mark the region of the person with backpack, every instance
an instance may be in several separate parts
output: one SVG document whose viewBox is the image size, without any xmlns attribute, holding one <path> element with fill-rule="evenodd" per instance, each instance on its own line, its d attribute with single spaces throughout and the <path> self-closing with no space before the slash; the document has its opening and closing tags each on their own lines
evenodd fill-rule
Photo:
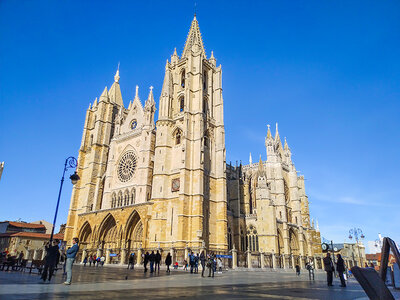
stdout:
<svg viewBox="0 0 400 300">
<path fill-rule="evenodd" d="M 333 286 L 333 276 L 334 268 L 332 260 L 330 256 L 330 255 L 329 251 L 326 256 L 323 260 L 324 266 L 324 268 L 327 273 L 327 282 L 328 286 Z"/>
<path fill-rule="evenodd" d="M 341 283 L 341 287 L 346 287 L 346 282 L 344 277 L 344 273 L 346 268 L 345 269 L 345 264 L 343 258 L 342 259 L 341 254 L 337 254 L 337 263 L 336 263 L 338 274 L 339 272 L 339 276 Z"/>
<path fill-rule="evenodd" d="M 200 255 L 200 261 L 202 268 L 202 272 L 201 276 L 204 277 L 204 272 L 206 264 L 206 257 L 204 253 L 204 251 L 202 251 Z"/>
</svg>

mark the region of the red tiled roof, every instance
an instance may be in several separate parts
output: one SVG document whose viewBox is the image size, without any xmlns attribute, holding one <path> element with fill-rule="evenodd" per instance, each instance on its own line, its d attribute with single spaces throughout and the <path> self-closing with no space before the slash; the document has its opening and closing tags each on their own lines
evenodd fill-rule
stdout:
<svg viewBox="0 0 400 300">
<path fill-rule="evenodd" d="M 39 233 L 29 232 L 18 232 L 16 233 L 6 233 L 0 234 L 0 237 L 28 237 L 35 238 L 48 239 L 50 238 L 50 234 Z M 58 239 L 62 240 L 64 238 L 64 234 L 54 234 L 53 237 L 54 239 Z"/>
<path fill-rule="evenodd" d="M 42 224 L 36 224 L 20 222 L 6 221 L 7 222 L 12 226 L 22 228 L 30 228 L 34 229 L 41 228 L 46 229 L 46 227 Z"/>
</svg>

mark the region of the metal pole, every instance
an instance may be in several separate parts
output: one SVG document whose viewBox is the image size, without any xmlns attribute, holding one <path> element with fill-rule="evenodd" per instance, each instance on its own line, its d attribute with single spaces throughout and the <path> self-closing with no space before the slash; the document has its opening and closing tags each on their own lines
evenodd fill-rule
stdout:
<svg viewBox="0 0 400 300">
<path fill-rule="evenodd" d="M 67 169 L 67 165 L 68 157 L 65 162 L 62 179 L 61 180 L 60 186 L 57 203 L 55 212 L 55 216 L 54 217 L 52 229 L 50 237 L 50 243 L 51 243 L 53 239 L 54 231 L 55 226 L 58 212 L 59 204 L 62 190 L 65 174 L 65 173 Z"/>
<path fill-rule="evenodd" d="M 333 256 L 333 261 L 334 265 L 336 264 L 335 259 L 335 254 L 333 246 L 333 242 L 331 239 L 331 245 Z M 336 269 L 334 266 L 334 276 L 336 277 Z"/>
</svg>

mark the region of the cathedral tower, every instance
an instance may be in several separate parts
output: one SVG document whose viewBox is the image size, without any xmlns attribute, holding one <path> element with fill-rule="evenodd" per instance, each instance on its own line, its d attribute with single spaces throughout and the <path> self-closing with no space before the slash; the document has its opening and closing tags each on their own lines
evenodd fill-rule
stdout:
<svg viewBox="0 0 400 300">
<path fill-rule="evenodd" d="M 221 76 L 221 66 L 216 67 L 216 60 L 211 51 L 211 57 L 207 59 L 197 20 L 194 16 L 181 58 L 177 55 L 176 48 L 170 62 L 166 62 L 164 82 L 160 99 L 155 150 L 154 167 L 152 190 L 153 212 L 149 235 L 150 245 L 160 245 L 182 249 L 188 247 L 194 249 L 207 248 L 214 251 L 223 251 L 227 249 L 226 178 L 225 146 Z"/>
</svg>

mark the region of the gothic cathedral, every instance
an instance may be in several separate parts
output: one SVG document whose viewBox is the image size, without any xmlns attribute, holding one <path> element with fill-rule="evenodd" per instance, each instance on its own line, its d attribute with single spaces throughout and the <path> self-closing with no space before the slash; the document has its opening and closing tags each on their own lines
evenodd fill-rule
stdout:
<svg viewBox="0 0 400 300">
<path fill-rule="evenodd" d="M 81 179 L 73 189 L 65 235 L 65 239 L 69 244 L 73 237 L 79 237 L 81 244 L 79 257 L 83 258 L 90 254 L 104 255 L 107 263 L 126 263 L 128 254 L 135 253 L 139 264 L 144 251 L 159 250 L 164 257 L 170 251 L 174 261 L 182 262 L 190 251 L 232 255 L 233 259 L 226 262 L 232 267 L 242 266 L 253 267 L 292 267 L 296 264 L 304 265 L 307 259 L 320 259 L 320 234 L 309 217 L 308 202 L 304 187 L 304 178 L 297 175 L 287 143 L 282 146 L 277 129 L 273 139 L 269 126 L 266 139 L 267 160 L 247 165 L 226 165 L 226 158 L 221 71 L 221 66 L 217 66 L 213 53 L 207 59 L 196 16 L 192 22 L 181 58 L 175 50 L 165 67 L 165 75 L 158 108 L 158 119 L 155 123 L 156 106 L 152 86 L 143 106 L 136 86 L 136 95 L 127 108 L 124 107 L 119 82 L 119 69 L 110 89 L 105 88 L 102 94 L 87 110 L 78 162 L 78 173 Z"/>
</svg>

